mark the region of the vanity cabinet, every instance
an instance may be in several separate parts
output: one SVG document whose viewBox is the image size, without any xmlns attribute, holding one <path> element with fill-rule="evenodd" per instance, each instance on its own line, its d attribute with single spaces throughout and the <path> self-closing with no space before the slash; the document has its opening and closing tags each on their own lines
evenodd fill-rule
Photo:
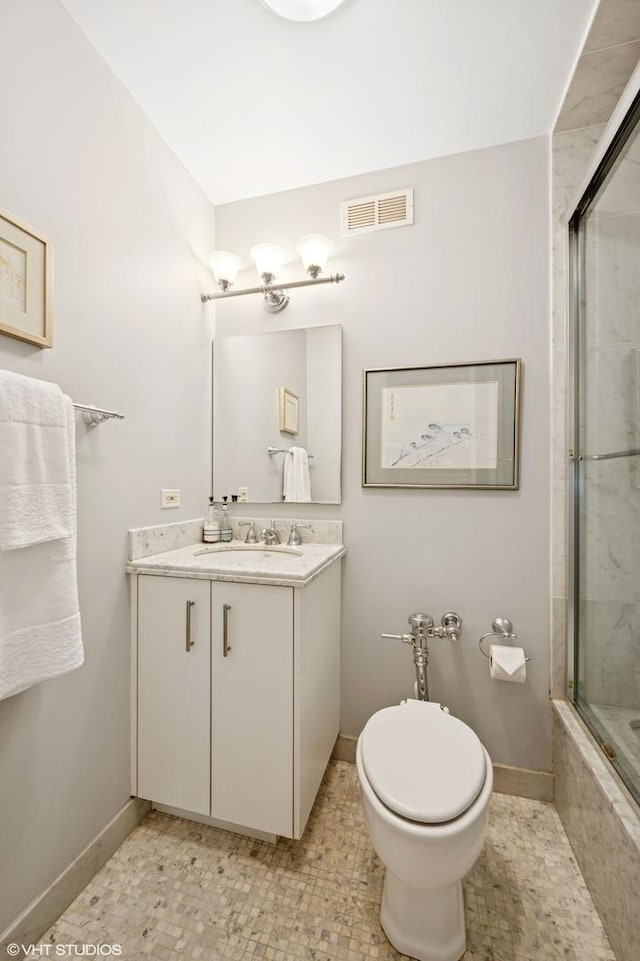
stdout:
<svg viewBox="0 0 640 961">
<path fill-rule="evenodd" d="M 212 629 L 211 814 L 216 818 L 289 837 L 293 837 L 293 588 L 222 582 L 211 584 L 212 610 Z"/>
<path fill-rule="evenodd" d="M 211 657 L 210 630 L 210 582 L 195 579 L 141 576 L 138 580 L 137 641 L 137 757 L 137 792 L 141 797 L 159 800 L 169 805 L 202 814 L 210 814 L 209 766 L 210 762 L 210 679 Z"/>
<path fill-rule="evenodd" d="M 174 812 L 270 835 L 301 837 L 339 730 L 340 564 L 338 560 L 301 587 L 141 573 L 132 576 L 133 685 L 132 793 Z"/>
</svg>

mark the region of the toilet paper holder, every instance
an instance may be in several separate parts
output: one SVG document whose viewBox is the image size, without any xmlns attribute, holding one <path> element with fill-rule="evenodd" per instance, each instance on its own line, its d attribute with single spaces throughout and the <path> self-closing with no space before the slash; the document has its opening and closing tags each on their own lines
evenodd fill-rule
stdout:
<svg viewBox="0 0 640 961">
<path fill-rule="evenodd" d="M 513 624 L 508 618 L 496 617 L 493 621 L 491 625 L 492 630 L 484 634 L 479 640 L 479 649 L 483 656 L 490 659 L 490 654 L 483 648 L 483 643 L 487 638 L 496 637 L 506 640 L 516 640 L 518 635 L 513 632 Z M 524 661 L 531 661 L 530 657 L 526 656 Z"/>
</svg>

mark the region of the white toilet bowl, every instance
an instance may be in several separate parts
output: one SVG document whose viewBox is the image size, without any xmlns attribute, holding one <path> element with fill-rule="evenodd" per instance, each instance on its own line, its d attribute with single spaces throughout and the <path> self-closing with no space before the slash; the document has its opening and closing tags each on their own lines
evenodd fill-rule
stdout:
<svg viewBox="0 0 640 961">
<path fill-rule="evenodd" d="M 494 781 L 490 757 L 473 731 L 461 721 L 445 712 L 437 703 L 411 700 L 382 710 L 371 716 L 358 740 L 356 761 L 366 819 L 372 843 L 386 868 L 380 917 L 386 935 L 399 952 L 421 961 L 459 961 L 466 947 L 464 912 L 461 881 L 481 853 L 488 821 L 488 807 Z"/>
</svg>

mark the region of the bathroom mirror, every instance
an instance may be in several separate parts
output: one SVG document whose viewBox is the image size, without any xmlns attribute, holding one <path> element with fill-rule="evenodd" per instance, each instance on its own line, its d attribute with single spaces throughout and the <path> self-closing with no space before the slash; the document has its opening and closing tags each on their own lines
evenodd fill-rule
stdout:
<svg viewBox="0 0 640 961">
<path fill-rule="evenodd" d="M 216 502 L 224 495 L 238 495 L 242 501 L 242 489 L 247 488 L 246 501 L 253 503 L 278 503 L 283 501 L 284 464 L 291 447 L 303 448 L 308 452 L 311 503 L 338 504 L 341 500 L 341 403 L 342 331 L 340 325 L 323 326 L 216 338 L 213 345 L 213 491 Z"/>
</svg>

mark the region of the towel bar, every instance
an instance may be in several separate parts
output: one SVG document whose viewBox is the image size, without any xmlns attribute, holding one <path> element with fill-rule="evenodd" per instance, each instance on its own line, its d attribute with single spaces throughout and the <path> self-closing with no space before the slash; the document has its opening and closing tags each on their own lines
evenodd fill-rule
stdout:
<svg viewBox="0 0 640 961">
<path fill-rule="evenodd" d="M 267 449 L 267 453 L 272 456 L 278 453 L 285 453 L 287 454 L 292 453 L 287 449 L 281 449 L 270 446 Z M 308 454 L 308 457 L 311 459 L 315 456 L 311 454 Z"/>
<path fill-rule="evenodd" d="M 90 427 L 94 427 L 108 419 L 124 419 L 124 414 L 114 411 L 98 408 L 92 405 L 88 405 L 73 403 L 74 409 L 81 411 L 86 424 Z"/>
</svg>

